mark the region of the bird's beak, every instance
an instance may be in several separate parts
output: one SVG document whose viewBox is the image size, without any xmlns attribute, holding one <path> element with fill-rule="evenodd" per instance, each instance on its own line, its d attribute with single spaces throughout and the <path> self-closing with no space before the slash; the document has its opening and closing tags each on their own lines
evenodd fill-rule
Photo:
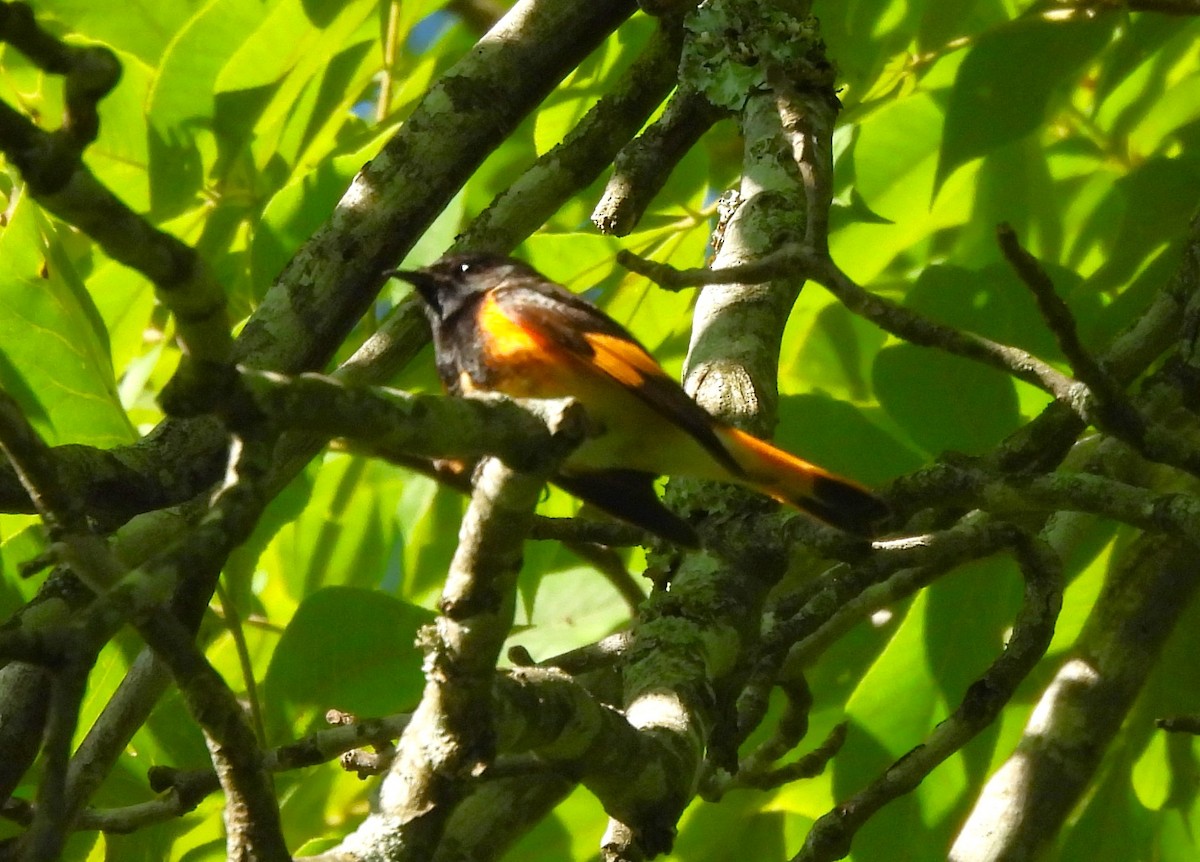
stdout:
<svg viewBox="0 0 1200 862">
<path fill-rule="evenodd" d="M 404 270 L 396 269 L 383 272 L 384 276 L 390 278 L 396 278 L 412 284 L 427 304 L 434 309 L 439 309 L 438 295 L 440 286 L 438 278 L 425 270 Z"/>
<path fill-rule="evenodd" d="M 419 283 L 423 280 L 429 280 L 429 275 L 421 270 L 412 271 L 397 269 L 384 271 L 383 275 L 387 278 L 394 278 L 409 282 L 415 285 Z"/>
</svg>

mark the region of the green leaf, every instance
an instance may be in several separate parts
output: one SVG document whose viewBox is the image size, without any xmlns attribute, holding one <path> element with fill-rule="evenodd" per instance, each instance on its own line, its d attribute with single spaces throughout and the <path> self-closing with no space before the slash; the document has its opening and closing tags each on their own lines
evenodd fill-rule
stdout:
<svg viewBox="0 0 1200 862">
<path fill-rule="evenodd" d="M 1128 770 L 1114 769 L 1102 774 L 1093 792 L 1073 819 L 1072 825 L 1059 843 L 1059 858 L 1095 862 L 1122 862 L 1147 857 L 1145 850 L 1151 845 L 1154 826 L 1151 813 L 1137 803 L 1129 783 Z"/>
<path fill-rule="evenodd" d="M 432 604 L 440 594 L 454 552 L 466 502 L 460 493 L 438 485 L 435 481 L 423 476 L 406 474 L 401 493 L 395 507 L 396 519 L 400 526 L 401 555 L 402 563 L 399 593 L 409 600 L 423 604 Z"/>
<path fill-rule="evenodd" d="M 1187 70 L 1192 66 L 1191 54 L 1196 38 L 1195 25 L 1180 27 L 1181 22 L 1172 16 L 1152 15 L 1138 15 L 1132 17 L 1117 33 L 1114 41 L 1097 73 L 1094 90 L 1096 104 L 1095 123 L 1115 138 L 1122 136 L 1170 89 L 1167 80 L 1182 59 Z"/>
<path fill-rule="evenodd" d="M 1194 809 L 1190 806 L 1184 809 L 1163 811 L 1157 831 L 1155 851 L 1160 855 L 1156 856 L 1164 862 L 1190 862 L 1195 859 L 1200 851 L 1200 843 L 1197 839 L 1195 825 Z"/>
<path fill-rule="evenodd" d="M 558 816 L 553 815 L 540 821 L 514 844 L 502 858 L 507 862 L 559 862 L 567 859 L 580 858 L 572 854 L 572 833 Z"/>
<path fill-rule="evenodd" d="M 118 86 L 99 103 L 100 127 L 97 139 L 85 150 L 84 159 L 99 180 L 116 193 L 127 206 L 139 213 L 149 209 L 149 190 L 147 140 L 146 101 L 154 69 L 128 54 L 117 53 L 123 70 Z"/>
<path fill-rule="evenodd" d="M 871 421 L 863 411 L 844 401 L 819 394 L 781 397 L 779 408 L 780 421 L 775 436 L 776 442 L 784 448 L 833 471 L 872 485 L 881 483 L 918 467 L 925 461 L 921 455 Z"/>
<path fill-rule="evenodd" d="M 1170 145 L 1176 134 L 1200 117 L 1200 74 L 1193 73 L 1173 83 L 1154 102 L 1144 117 L 1129 133 L 1129 144 L 1133 151 L 1144 155 L 1163 154 L 1170 151 Z"/>
<path fill-rule="evenodd" d="M 384 716 L 413 706 L 423 687 L 421 652 L 414 645 L 417 629 L 433 620 L 434 613 L 398 600 L 377 591 L 347 587 L 332 587 L 315 591 L 301 605 L 279 641 L 266 676 L 263 691 L 269 717 L 268 726 L 279 732 L 292 725 L 296 711 L 319 712 L 335 707 L 359 716 Z"/>
<path fill-rule="evenodd" d="M 297 176 L 273 195 L 264 209 L 251 244 L 251 283 L 265 290 L 302 243 L 327 219 L 358 170 L 377 153 L 394 130 L 386 129 L 367 143 L 364 147 L 352 153 L 323 161 L 313 170 Z M 457 231 L 456 223 L 449 235 L 451 240 Z M 435 255 L 422 263 L 431 262 Z"/>
<path fill-rule="evenodd" d="M 216 108 L 214 86 L 218 75 L 249 32 L 253 31 L 265 13 L 260 5 L 233 0 L 210 0 L 178 30 L 162 57 L 148 97 L 148 147 L 151 166 L 151 196 L 155 212 L 169 217 L 194 204 L 217 152 L 217 144 L 213 134 L 213 119 Z"/>
<path fill-rule="evenodd" d="M 955 707 L 961 701 L 967 689 L 1003 652 L 1023 595 L 1023 582 L 1015 562 L 1008 556 L 998 555 L 987 559 L 977 560 L 957 567 L 951 575 L 941 578 L 928 588 L 925 627 L 925 648 L 931 672 L 946 702 Z"/>
<path fill-rule="evenodd" d="M 902 225 L 911 223 L 915 215 L 927 209 L 932 199 L 939 143 L 942 139 L 943 109 L 929 93 L 918 93 L 909 97 L 888 103 L 865 119 L 860 125 L 858 137 L 852 152 L 856 191 L 873 216 L 871 221 Z"/>
<path fill-rule="evenodd" d="M 253 89 L 277 83 L 287 74 L 296 73 L 305 79 L 326 65 L 332 55 L 343 48 L 346 40 L 379 6 L 374 0 L 275 0 L 257 28 L 242 42 L 216 80 L 215 88 L 217 92 Z"/>
<path fill-rule="evenodd" d="M 1119 16 L 1102 14 L 1089 19 L 1082 15 L 1070 16 L 1031 15 L 985 32 L 972 47 L 960 67 L 946 108 L 946 124 L 934 187 L 938 190 L 957 167 L 1038 129 L 1059 106 L 1068 85 L 1073 84 L 1084 66 L 1108 43 Z"/>
<path fill-rule="evenodd" d="M 1061 259 L 1064 241 L 1062 208 L 1065 195 L 1051 174 L 1049 153 L 1038 142 L 1027 137 L 991 151 L 980 162 L 975 186 L 973 217 L 957 239 L 953 261 L 975 268 L 994 262 L 997 256 L 995 225 L 1007 222 L 1015 231 L 1026 249 L 1047 262 Z"/>
<path fill-rule="evenodd" d="M 1075 642 L 1087 623 L 1091 610 L 1105 583 L 1118 548 L 1117 529 L 1111 521 L 1097 519 L 1080 530 L 1078 545 L 1070 550 L 1074 551 L 1064 562 L 1068 578 L 1061 611 L 1057 619 L 1053 638 L 1047 653 L 1057 654 L 1069 649 Z"/>
<path fill-rule="evenodd" d="M 780 812 L 762 810 L 752 795 L 734 794 L 724 798 L 719 805 L 697 801 L 685 812 L 680 837 L 673 851 L 678 859 L 694 862 L 723 862 L 734 859 L 761 860 L 786 858 L 783 837 L 784 818 Z"/>
<path fill-rule="evenodd" d="M 84 831 L 80 830 L 73 833 L 68 839 L 61 858 L 65 862 L 82 862 L 86 860 L 90 862 L 105 858 L 116 858 L 101 855 L 105 850 L 101 843 L 101 833 Z M 103 843 L 107 844 L 108 840 Z"/>
<path fill-rule="evenodd" d="M 132 53 L 148 64 L 154 65 L 162 55 L 171 36 L 193 12 L 196 0 L 156 0 L 152 3 L 140 3 L 123 6 L 117 15 L 109 4 L 91 2 L 91 0 L 36 0 L 32 5 L 41 25 L 53 30 L 79 34 L 104 43 L 115 49 Z"/>
<path fill-rule="evenodd" d="M 920 275 L 904 300 L 906 306 L 942 323 L 1005 343 L 1024 348 L 1043 359 L 1054 361 L 1062 358 L 1057 342 L 1042 316 L 1032 295 L 1007 264 L 995 263 L 976 271 L 949 265 L 928 267 Z M 1093 291 L 1079 296 L 1080 277 L 1073 271 L 1051 264 L 1044 266 L 1059 295 L 1070 300 L 1077 317 L 1091 322 L 1100 312 L 1098 298 Z"/>
<path fill-rule="evenodd" d="M 518 614 L 517 623 L 530 627 L 512 635 L 509 642 L 526 647 L 535 658 L 542 659 L 580 647 L 610 634 L 629 621 L 628 607 L 614 587 L 590 566 L 581 566 L 556 543 L 535 543 L 527 551 L 522 573 L 522 587 L 536 586 L 536 599 L 531 609 L 526 605 L 524 614 Z"/>
<path fill-rule="evenodd" d="M 123 394 L 129 382 L 129 367 L 131 363 L 156 351 L 161 351 L 162 343 L 155 341 L 154 334 L 147 338 L 147 330 L 151 328 L 156 302 L 153 287 L 149 281 L 122 264 L 112 261 L 97 250 L 92 270 L 87 277 L 87 287 L 109 338 L 113 365 L 121 379 Z"/>
<path fill-rule="evenodd" d="M 916 35 L 920 5 L 901 0 L 873 0 L 869 2 L 830 2 L 819 0 L 813 4 L 813 13 L 820 19 L 822 36 L 827 44 L 829 56 L 836 59 L 839 77 L 848 87 L 847 102 L 851 105 L 861 102 L 871 92 L 880 88 L 880 80 L 891 81 L 897 67 L 910 65 L 911 59 L 907 52 Z M 968 4 L 960 2 L 945 5 L 952 8 L 938 9 L 948 16 L 954 16 L 957 8 Z M 888 63 L 900 55 L 902 62 Z"/>
<path fill-rule="evenodd" d="M 387 562 L 399 551 L 395 548 L 399 526 L 391 515 L 402 492 L 399 471 L 383 462 L 330 454 L 323 461 L 304 512 L 281 528 L 270 544 L 267 563 L 279 572 L 279 584 L 295 599 L 303 598 L 319 588 L 334 585 L 377 586 L 389 576 Z"/>
<path fill-rule="evenodd" d="M 639 24 L 635 34 L 628 28 L 623 28 L 618 39 L 609 40 L 581 64 L 555 93 L 550 96 L 535 115 L 534 141 L 538 154 L 544 154 L 562 141 L 592 107 L 597 97 L 608 89 L 605 84 L 616 79 L 643 50 L 651 30 L 647 21 L 634 20 Z"/>
<path fill-rule="evenodd" d="M 118 399 L 104 330 L 92 301 L 69 267 L 51 266 L 44 270 L 48 256 L 54 253 L 54 262 L 65 260 L 57 254 L 55 235 L 32 202 L 24 198 L 17 204 L 0 236 L 0 350 L 3 354 L 0 373 L 9 394 L 15 398 L 51 446 L 69 442 L 108 447 L 131 441 L 135 436 Z"/>
<path fill-rule="evenodd" d="M 0 619 L 7 619 L 34 595 L 35 584 L 29 579 L 21 578 L 18 573 L 20 565 L 45 552 L 46 548 L 45 526 L 31 516 L 3 516 L 3 533 L 0 537 L 0 605 Z"/>
<path fill-rule="evenodd" d="M 333 148 L 349 127 L 356 137 L 365 137 L 365 124 L 354 115 L 353 111 L 378 69 L 379 59 L 374 52 L 377 46 L 369 37 L 369 33 L 357 32 L 344 35 L 345 47 L 335 52 L 330 44 L 326 61 L 318 67 L 304 65 L 292 70 L 277 87 L 263 87 L 260 91 L 271 94 L 254 126 L 251 142 L 256 166 L 268 176 L 283 173 L 283 169 L 305 170 Z M 373 29 L 369 24 L 360 22 L 362 31 Z"/>
<path fill-rule="evenodd" d="M 207 753 L 203 733 L 193 720 L 180 692 L 175 688 L 171 688 L 156 705 L 149 719 L 134 737 L 128 748 L 129 756 L 144 763 L 179 764 L 203 762 Z"/>
<path fill-rule="evenodd" d="M 959 679 L 947 698 L 942 686 L 949 666 L 960 672 L 960 656 L 953 643 L 945 639 L 948 605 L 931 597 L 942 584 L 918 594 L 884 651 L 859 682 L 845 709 L 853 724 L 846 746 L 835 760 L 835 790 L 838 799 L 856 791 L 903 754 L 922 743 L 929 732 L 955 707 L 965 688 Z M 863 858 L 887 858 L 879 852 L 897 828 L 914 829 L 927 834 L 915 843 L 906 845 L 914 851 L 896 858 L 922 859 L 921 841 L 942 842 L 932 826 L 955 808 L 969 787 L 963 756 L 960 752 L 939 766 L 915 794 L 904 797 L 898 811 L 886 810 L 872 820 L 868 829 L 856 836 L 855 847 L 864 852 Z M 966 662 L 966 678 L 985 665 L 978 656 Z M 961 631 L 970 623 L 969 610 L 952 624 Z M 970 633 L 971 637 L 988 639 L 978 631 Z M 994 659 L 996 644 L 990 644 Z"/>
<path fill-rule="evenodd" d="M 785 392 L 796 391 L 826 394 L 842 401 L 865 402 L 871 397 L 867 377 L 874 356 L 887 336 L 871 323 L 852 313 L 814 285 L 803 291 L 789 319 L 780 350 L 779 389 Z"/>
<path fill-rule="evenodd" d="M 855 860 L 902 860 L 906 862 L 919 860 L 924 849 L 934 846 L 943 847 L 945 842 L 931 840 L 917 798 L 912 794 L 906 794 L 893 801 L 874 816 L 854 837 Z M 866 728 L 859 727 L 856 721 L 851 725 L 845 745 L 832 764 L 833 798 L 839 802 L 862 789 L 916 742 L 922 738 L 922 728 L 927 721 L 908 718 L 907 732 L 896 739 L 902 743 L 901 751 L 895 752 Z M 909 699 L 902 687 L 887 688 L 904 698 L 897 706 L 908 706 L 922 694 L 928 696 L 930 691 L 923 689 L 913 693 Z M 897 835 L 904 835 L 903 840 L 897 841 Z M 912 679 L 907 673 L 903 679 Z"/>
<path fill-rule="evenodd" d="M 1115 180 L 1108 190 L 1110 200 L 1096 209 L 1085 221 L 1080 232 L 1080 243 L 1095 243 L 1106 249 L 1103 263 L 1091 277 L 1089 287 L 1093 290 L 1113 290 L 1123 287 L 1169 242 L 1183 237 L 1195 203 L 1191 195 L 1180 192 L 1200 182 L 1200 158 L 1190 155 L 1176 158 L 1157 157 L 1140 164 Z"/>
<path fill-rule="evenodd" d="M 1168 734 L 1160 732 L 1152 735 L 1149 743 L 1138 758 L 1132 770 L 1132 784 L 1139 803 L 1147 809 L 1155 811 L 1162 809 L 1169 799 L 1171 787 L 1171 773 L 1167 750 Z"/>
<path fill-rule="evenodd" d="M 936 455 L 949 450 L 972 454 L 981 454 L 1016 429 L 1020 419 L 1017 396 L 1010 377 L 974 362 L 933 349 L 901 344 L 882 350 L 875 361 L 873 383 L 883 408 L 929 455 Z"/>
<path fill-rule="evenodd" d="M 543 821 L 513 845 L 502 858 L 506 862 L 559 862 L 563 860 L 591 860 L 595 854 L 596 841 L 592 829 L 593 824 L 603 822 L 605 815 L 596 798 L 582 786 L 577 786 L 555 809 L 553 816 Z"/>
<path fill-rule="evenodd" d="M 875 745 L 881 746 L 887 755 L 874 754 L 871 759 L 897 757 L 921 741 L 943 708 L 925 647 L 928 595 L 922 592 L 916 598 L 886 647 L 861 679 L 846 706 L 846 715 L 853 721 L 857 731 L 866 731 Z"/>
<path fill-rule="evenodd" d="M 887 103 L 862 121 L 851 155 L 855 187 L 865 207 L 873 214 L 868 222 L 852 222 L 839 228 L 830 238 L 831 254 L 854 279 L 866 283 L 877 277 L 890 266 L 899 263 L 902 273 L 911 272 L 913 259 L 923 259 L 921 244 L 940 231 L 958 227 L 970 219 L 975 171 L 969 167 L 951 177 L 942 192 L 934 197 L 934 185 L 943 120 L 941 107 L 930 93 L 919 92 Z"/>
<path fill-rule="evenodd" d="M 962 2 L 946 2 L 942 0 L 913 4 L 920 11 L 919 42 L 922 50 L 929 51 L 946 50 L 948 44 L 968 34 L 983 31 L 1004 22 L 1010 13 L 1003 0 L 966 0 Z"/>
</svg>

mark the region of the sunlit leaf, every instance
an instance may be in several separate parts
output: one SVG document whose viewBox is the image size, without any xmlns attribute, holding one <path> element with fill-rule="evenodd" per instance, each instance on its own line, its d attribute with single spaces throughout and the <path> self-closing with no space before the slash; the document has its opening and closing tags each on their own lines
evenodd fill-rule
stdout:
<svg viewBox="0 0 1200 862">
<path fill-rule="evenodd" d="M 131 441 L 134 435 L 117 396 L 107 338 L 92 301 L 72 271 L 46 266 L 56 237 L 32 201 L 24 198 L 17 206 L 0 238 L 0 379 L 51 444 L 74 442 L 110 446 Z"/>
<path fill-rule="evenodd" d="M 218 76 L 215 84 L 217 92 L 252 89 L 276 83 L 285 75 L 299 69 L 311 70 L 320 67 L 332 54 L 340 49 L 345 36 L 356 29 L 378 5 L 364 0 L 348 3 L 335 0 L 316 0 L 310 3 L 299 0 L 275 0 L 259 25 L 241 44 Z"/>
<path fill-rule="evenodd" d="M 163 56 L 149 96 L 148 109 L 152 199 L 155 211 L 171 214 L 192 203 L 206 180 L 216 154 L 216 143 L 213 139 L 214 87 L 218 74 L 265 13 L 260 5 L 243 3 L 238 0 L 208 0 L 176 34 Z"/>
<path fill-rule="evenodd" d="M 1031 15 L 986 32 L 969 50 L 955 80 L 946 111 L 946 125 L 937 171 L 936 187 L 940 188 L 948 176 L 960 165 L 1037 129 L 1056 107 L 1055 96 L 1061 99 L 1087 62 L 1107 44 L 1116 21 L 1114 15 L 1070 16 Z"/>
<path fill-rule="evenodd" d="M 86 35 L 89 39 L 103 42 L 116 49 L 134 54 L 147 64 L 154 64 L 161 56 L 171 36 L 191 15 L 196 5 L 196 0 L 157 0 L 153 3 L 132 5 L 122 10 L 122 14 L 113 14 L 111 7 L 82 0 L 36 0 L 32 4 L 38 16 L 52 27 Z"/>
<path fill-rule="evenodd" d="M 1167 760 L 1167 750 L 1168 734 L 1158 733 L 1152 736 L 1149 744 L 1137 760 L 1132 772 L 1133 786 L 1139 803 L 1149 810 L 1160 810 L 1169 798 L 1171 780 L 1169 764 Z"/>
</svg>

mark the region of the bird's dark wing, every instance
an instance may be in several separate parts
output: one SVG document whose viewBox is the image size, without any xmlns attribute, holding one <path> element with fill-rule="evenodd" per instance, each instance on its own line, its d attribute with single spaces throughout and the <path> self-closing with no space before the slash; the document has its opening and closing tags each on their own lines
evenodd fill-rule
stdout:
<svg viewBox="0 0 1200 862">
<path fill-rule="evenodd" d="M 689 397 L 678 383 L 670 377 L 631 333 L 594 306 L 553 282 L 525 280 L 497 288 L 484 303 L 513 325 L 513 342 L 525 336 L 545 347 L 551 345 L 565 351 L 583 372 L 605 377 L 626 388 L 654 410 L 694 438 L 736 477 L 742 475 L 742 470 L 715 434 L 713 418 Z"/>
</svg>

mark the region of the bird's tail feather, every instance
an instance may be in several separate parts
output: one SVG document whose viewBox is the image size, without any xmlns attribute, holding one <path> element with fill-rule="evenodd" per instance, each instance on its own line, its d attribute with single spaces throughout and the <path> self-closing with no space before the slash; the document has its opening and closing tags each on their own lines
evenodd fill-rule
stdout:
<svg viewBox="0 0 1200 862">
<path fill-rule="evenodd" d="M 740 430 L 725 426 L 716 429 L 718 436 L 744 473 L 744 483 L 781 502 L 794 506 L 836 527 L 865 536 L 873 536 L 877 522 L 889 514 L 886 504 L 865 488 L 853 481 L 836 475 Z"/>
</svg>

